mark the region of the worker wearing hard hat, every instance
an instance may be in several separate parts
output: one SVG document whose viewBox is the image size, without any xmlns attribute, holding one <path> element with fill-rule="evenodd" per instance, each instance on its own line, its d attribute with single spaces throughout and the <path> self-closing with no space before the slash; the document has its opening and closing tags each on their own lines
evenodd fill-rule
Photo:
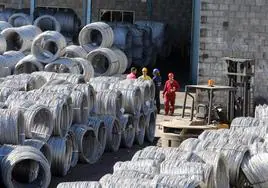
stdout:
<svg viewBox="0 0 268 188">
<path fill-rule="evenodd" d="M 148 71 L 146 67 L 145 66 L 142 70 L 142 76 L 141 76 L 137 79 L 150 80 L 151 80 L 151 77 L 147 75 Z"/>
<path fill-rule="evenodd" d="M 176 93 L 175 92 L 180 89 L 179 83 L 175 80 L 174 79 L 174 75 L 173 73 L 169 73 L 168 76 L 169 79 L 166 81 L 163 92 L 164 101 L 165 109 L 165 115 L 168 115 L 168 112 L 171 116 L 172 115 L 174 114 L 175 104 Z"/>
<path fill-rule="evenodd" d="M 159 114 L 160 112 L 160 92 L 162 81 L 162 79 L 160 75 L 160 71 L 158 69 L 154 69 L 153 72 L 153 81 L 155 85 L 155 101 L 157 109 L 157 113 Z"/>
</svg>

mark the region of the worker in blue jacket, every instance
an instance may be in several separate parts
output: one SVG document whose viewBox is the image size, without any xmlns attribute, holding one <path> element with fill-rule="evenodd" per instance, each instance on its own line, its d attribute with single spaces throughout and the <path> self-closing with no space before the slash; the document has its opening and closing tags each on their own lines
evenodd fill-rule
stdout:
<svg viewBox="0 0 268 188">
<path fill-rule="evenodd" d="M 159 115 L 160 111 L 160 91 L 162 83 L 162 78 L 161 78 L 159 69 L 155 68 L 153 71 L 153 81 L 155 85 L 155 101 L 157 109 L 157 112 Z"/>
</svg>

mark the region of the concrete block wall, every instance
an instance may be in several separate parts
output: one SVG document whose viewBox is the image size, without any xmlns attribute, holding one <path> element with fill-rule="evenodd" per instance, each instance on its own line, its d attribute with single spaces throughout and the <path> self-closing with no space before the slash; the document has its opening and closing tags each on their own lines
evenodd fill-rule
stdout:
<svg viewBox="0 0 268 188">
<path fill-rule="evenodd" d="M 227 84 L 227 77 L 225 76 L 226 68 L 225 62 L 221 58 L 225 56 L 229 56 L 243 58 L 251 58 L 256 60 L 254 84 L 254 97 L 261 96 L 268 100 L 267 90 L 268 92 L 268 26 L 268 1 L 264 0 L 201 0 L 201 19 L 200 35 L 199 58 L 199 73 L 198 80 L 199 84 L 207 84 L 207 79 L 214 79 L 217 84 Z M 226 93 L 217 94 L 217 100 L 224 102 Z"/>
</svg>

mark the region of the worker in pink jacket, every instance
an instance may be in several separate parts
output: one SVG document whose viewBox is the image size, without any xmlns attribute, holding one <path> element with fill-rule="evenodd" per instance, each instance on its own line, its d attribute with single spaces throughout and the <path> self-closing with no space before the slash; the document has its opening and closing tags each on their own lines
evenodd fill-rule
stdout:
<svg viewBox="0 0 268 188">
<path fill-rule="evenodd" d="M 134 67 L 131 68 L 131 73 L 127 75 L 127 79 L 136 79 L 136 77 L 137 69 Z"/>
</svg>

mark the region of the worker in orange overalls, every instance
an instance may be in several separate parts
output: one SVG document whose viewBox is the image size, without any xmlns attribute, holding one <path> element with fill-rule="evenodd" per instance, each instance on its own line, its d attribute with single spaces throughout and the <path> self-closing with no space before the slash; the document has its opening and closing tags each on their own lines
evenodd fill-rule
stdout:
<svg viewBox="0 0 268 188">
<path fill-rule="evenodd" d="M 165 109 L 165 115 L 168 115 L 169 111 L 171 116 L 172 115 L 174 114 L 175 104 L 176 93 L 175 92 L 179 90 L 180 86 L 178 82 L 175 80 L 174 79 L 174 75 L 173 73 L 169 73 L 168 76 L 169 79 L 166 82 L 164 87 L 163 94 Z"/>
</svg>

